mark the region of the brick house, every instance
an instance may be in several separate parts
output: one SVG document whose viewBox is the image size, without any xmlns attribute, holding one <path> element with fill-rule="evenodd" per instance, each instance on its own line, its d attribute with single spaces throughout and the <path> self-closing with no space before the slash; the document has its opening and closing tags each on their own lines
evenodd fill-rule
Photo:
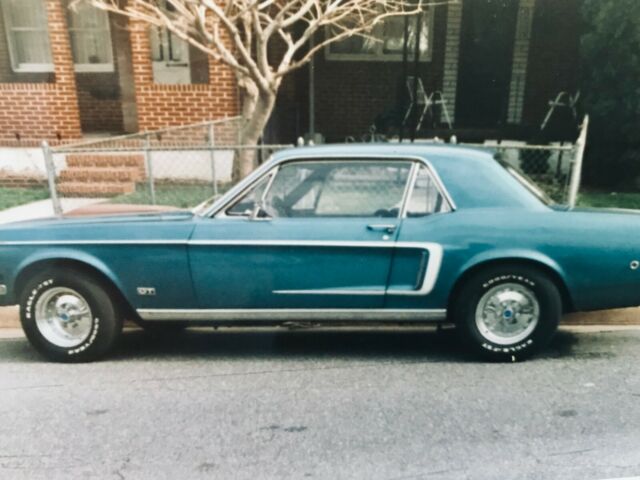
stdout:
<svg viewBox="0 0 640 480">
<path fill-rule="evenodd" d="M 464 0 L 455 4 L 431 7 L 422 19 L 417 69 L 413 63 L 414 39 L 407 64 L 403 62 L 404 19 L 386 22 L 373 33 L 383 41 L 371 43 L 354 37 L 317 55 L 313 69 L 314 85 L 311 91 L 308 69 L 300 70 L 285 81 L 267 135 L 267 141 L 292 142 L 310 129 L 309 110 L 314 110 L 314 129 L 330 141 L 361 137 L 378 118 L 403 114 L 407 107 L 402 102 L 407 74 L 419 76 L 427 93 L 441 91 L 454 125 L 453 132 L 466 139 L 527 136 L 539 126 L 548 108 L 547 102 L 560 91 L 575 92 L 578 72 L 579 0 Z M 232 72 L 161 29 L 152 29 L 86 6 L 72 13 L 66 7 L 68 0 L 0 0 L 0 146 L 34 146 L 44 139 L 54 142 L 78 139 L 89 133 L 119 133 L 140 131 L 235 115 L 239 112 L 237 90 Z M 451 134 L 435 119 L 424 134 Z"/>
<path fill-rule="evenodd" d="M 90 7 L 83 7 L 74 12 L 66 8 L 70 0 L 0 0 L 0 141 L 3 145 L 28 146 L 46 139 L 53 142 L 78 139 L 87 133 L 124 133 L 190 123 L 236 115 L 238 111 L 237 90 L 232 72 L 162 30 L 151 31 L 143 24 L 130 22 Z"/>
<path fill-rule="evenodd" d="M 373 33 L 382 41 L 375 43 L 356 38 L 327 49 L 315 57 L 314 82 L 315 130 L 331 142 L 342 141 L 348 136 L 359 140 L 378 118 L 392 115 L 402 117 L 406 111 L 406 77 L 416 75 L 422 80 L 426 94 L 441 91 L 453 123 L 453 130 L 446 129 L 438 119 L 418 134 L 425 136 L 437 135 L 447 138 L 454 132 L 462 140 L 477 141 L 492 138 L 535 139 L 549 107 L 548 102 L 562 91 L 574 95 L 577 89 L 579 60 L 579 0 L 462 0 L 455 4 L 431 7 L 422 19 L 419 62 L 416 70 L 414 63 L 415 44 L 413 40 L 415 22 L 411 23 L 407 70 L 403 72 L 404 20 L 390 21 Z M 289 132 L 295 132 L 294 138 L 309 131 L 309 72 L 301 71 L 284 87 L 271 128 L 274 137 L 282 139 Z M 560 118 L 569 110 L 560 108 L 552 118 Z"/>
</svg>

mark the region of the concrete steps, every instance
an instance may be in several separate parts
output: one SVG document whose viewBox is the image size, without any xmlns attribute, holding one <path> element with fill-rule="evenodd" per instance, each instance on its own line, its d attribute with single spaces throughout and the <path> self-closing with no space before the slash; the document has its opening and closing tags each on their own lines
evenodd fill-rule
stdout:
<svg viewBox="0 0 640 480">
<path fill-rule="evenodd" d="M 74 168 L 68 168 L 60 173 L 59 180 L 61 183 L 84 182 L 82 183 L 97 182 L 134 182 L 142 180 L 139 169 L 135 167 L 123 167 L 119 168 L 105 167 L 76 167 Z"/>
<path fill-rule="evenodd" d="M 67 155 L 66 161 L 67 167 L 59 174 L 57 187 L 60 194 L 67 197 L 106 197 L 134 193 L 137 182 L 143 181 L 146 175 L 143 155 L 125 154 L 106 155 L 102 154 Z"/>
<path fill-rule="evenodd" d="M 98 198 L 116 196 L 133 193 L 136 186 L 134 182 L 67 182 L 58 184 L 58 191 L 62 196 L 71 197 L 94 197 Z"/>
</svg>

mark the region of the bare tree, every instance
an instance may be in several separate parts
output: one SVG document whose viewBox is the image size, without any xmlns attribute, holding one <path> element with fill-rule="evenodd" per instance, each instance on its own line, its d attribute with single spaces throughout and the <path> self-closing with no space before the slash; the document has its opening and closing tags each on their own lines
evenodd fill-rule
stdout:
<svg viewBox="0 0 640 480">
<path fill-rule="evenodd" d="M 87 2 L 98 8 L 166 29 L 208 55 L 213 60 L 227 65 L 235 74 L 241 95 L 242 115 L 245 120 L 241 132 L 243 143 L 250 145 L 257 144 L 273 111 L 278 91 L 285 76 L 309 62 L 313 55 L 328 45 L 356 35 L 371 37 L 372 29 L 388 17 L 417 14 L 428 6 L 449 1 L 429 2 L 422 0 L 127 0 L 75 0 L 72 4 Z M 253 154 L 243 154 L 238 164 L 240 178 L 253 170 Z M 310 46 L 309 40 L 320 30 L 325 30 L 321 40 Z"/>
</svg>

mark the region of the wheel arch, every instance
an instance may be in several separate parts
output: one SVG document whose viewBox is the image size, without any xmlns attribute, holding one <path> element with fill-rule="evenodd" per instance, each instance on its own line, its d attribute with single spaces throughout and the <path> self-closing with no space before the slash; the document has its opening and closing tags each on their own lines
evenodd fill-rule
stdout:
<svg viewBox="0 0 640 480">
<path fill-rule="evenodd" d="M 135 311 L 129 301 L 124 294 L 119 283 L 106 267 L 98 261 L 93 261 L 89 258 L 79 258 L 74 256 L 56 255 L 46 257 L 34 258 L 25 262 L 19 267 L 18 272 L 15 277 L 14 288 L 16 302 L 22 296 L 22 292 L 27 282 L 34 275 L 47 269 L 69 269 L 87 275 L 96 280 L 107 289 L 109 295 L 112 296 L 122 310 L 122 313 L 128 318 L 136 318 Z"/>
<path fill-rule="evenodd" d="M 563 313 L 569 313 L 575 310 L 573 299 L 571 293 L 563 276 L 559 268 L 554 262 L 539 258 L 534 258 L 526 256 L 504 256 L 506 257 L 489 258 L 480 260 L 466 266 L 458 276 L 450 293 L 447 304 L 449 313 L 452 309 L 452 305 L 456 300 L 460 290 L 467 280 L 478 272 L 486 268 L 498 266 L 515 265 L 532 267 L 537 269 L 549 277 L 556 286 L 561 296 Z"/>
</svg>

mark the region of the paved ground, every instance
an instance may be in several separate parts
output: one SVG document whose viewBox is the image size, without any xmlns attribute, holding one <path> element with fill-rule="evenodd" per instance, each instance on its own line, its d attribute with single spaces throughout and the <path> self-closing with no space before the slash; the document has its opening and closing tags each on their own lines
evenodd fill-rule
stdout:
<svg viewBox="0 0 640 480">
<path fill-rule="evenodd" d="M 106 362 L 81 365 L 58 365 L 41 362 L 22 338 L 0 340 L 0 479 L 65 479 L 72 478 L 143 479 L 416 479 L 600 479 L 640 475 L 640 330 L 581 333 L 562 331 L 547 352 L 533 361 L 511 364 L 478 363 L 456 348 L 452 332 L 414 331 L 219 332 L 191 331 L 176 339 L 149 338 L 141 331 L 127 331 L 116 354 Z"/>
</svg>

